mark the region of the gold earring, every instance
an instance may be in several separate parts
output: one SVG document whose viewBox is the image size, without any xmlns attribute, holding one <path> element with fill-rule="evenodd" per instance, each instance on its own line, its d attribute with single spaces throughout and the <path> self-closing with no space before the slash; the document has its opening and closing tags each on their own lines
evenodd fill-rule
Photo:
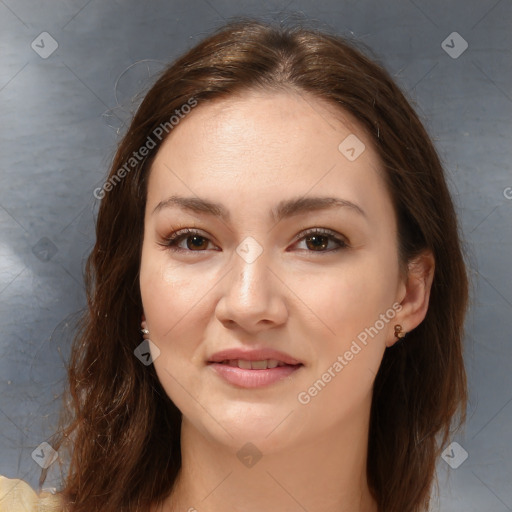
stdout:
<svg viewBox="0 0 512 512">
<path fill-rule="evenodd" d="M 394 335 L 399 339 L 405 338 L 406 332 L 402 331 L 402 327 L 400 324 L 396 324 L 394 327 Z"/>
</svg>

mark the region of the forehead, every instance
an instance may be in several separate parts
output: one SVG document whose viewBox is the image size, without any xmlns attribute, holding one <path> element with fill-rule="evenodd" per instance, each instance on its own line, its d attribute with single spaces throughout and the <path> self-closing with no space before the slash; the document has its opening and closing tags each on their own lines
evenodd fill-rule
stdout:
<svg viewBox="0 0 512 512">
<path fill-rule="evenodd" d="M 300 145 L 304 155 L 310 154 L 312 150 L 321 149 L 337 156 L 340 139 L 352 134 L 358 136 L 359 140 L 368 139 L 363 129 L 353 116 L 327 101 L 304 92 L 294 91 L 261 91 L 251 90 L 240 94 L 200 104 L 175 127 L 159 149 L 164 154 L 170 145 L 175 152 L 183 144 L 193 143 L 196 150 L 207 149 L 210 155 L 216 154 L 212 147 L 224 153 L 232 149 L 233 154 L 238 153 L 241 149 L 249 151 L 248 157 L 262 159 L 269 151 L 275 159 L 279 154 L 291 158 L 289 148 L 293 147 L 296 151 Z"/>
<path fill-rule="evenodd" d="M 314 193 L 339 191 L 347 199 L 357 199 L 380 206 L 375 202 L 375 196 L 387 195 L 378 157 L 365 131 L 354 118 L 339 108 L 310 94 L 294 92 L 249 91 L 240 95 L 198 105 L 176 126 L 161 146 L 152 166 L 148 190 L 148 203 L 161 201 L 164 194 L 175 191 L 206 196 L 218 193 L 226 197 L 238 196 L 249 202 L 262 201 L 266 198 L 303 195 L 314 189 Z"/>
</svg>

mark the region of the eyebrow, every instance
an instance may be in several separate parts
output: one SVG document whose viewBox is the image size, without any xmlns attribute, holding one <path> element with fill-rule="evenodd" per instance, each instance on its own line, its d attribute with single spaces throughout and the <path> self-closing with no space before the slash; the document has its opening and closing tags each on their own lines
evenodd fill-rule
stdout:
<svg viewBox="0 0 512 512">
<path fill-rule="evenodd" d="M 270 216 L 274 222 L 278 222 L 286 218 L 310 212 L 345 207 L 366 218 L 366 214 L 362 208 L 351 201 L 335 197 L 299 197 L 280 201 L 276 207 L 270 211 Z M 153 215 L 166 208 L 176 207 L 196 213 L 201 213 L 211 215 L 217 217 L 226 222 L 230 221 L 230 214 L 223 204 L 197 197 L 188 197 L 173 195 L 157 204 L 152 213 Z"/>
</svg>

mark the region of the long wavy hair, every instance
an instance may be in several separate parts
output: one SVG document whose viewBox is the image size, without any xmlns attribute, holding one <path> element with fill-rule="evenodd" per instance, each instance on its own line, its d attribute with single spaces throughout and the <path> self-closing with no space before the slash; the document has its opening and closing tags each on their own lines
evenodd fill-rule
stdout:
<svg viewBox="0 0 512 512">
<path fill-rule="evenodd" d="M 52 446 L 67 455 L 68 469 L 60 494 L 72 512 L 128 512 L 148 510 L 150 503 L 160 504 L 171 491 L 181 466 L 180 439 L 181 413 L 163 390 L 153 366 L 144 366 L 133 353 L 141 342 L 140 325 L 142 310 L 139 277 L 148 173 L 158 149 L 173 128 L 169 120 L 193 101 L 200 104 L 254 89 L 304 92 L 331 103 L 333 111 L 349 112 L 367 133 L 377 151 L 397 217 L 399 257 L 402 268 L 421 251 L 432 250 L 436 263 L 428 310 L 424 321 L 401 341 L 386 350 L 374 383 L 368 443 L 367 480 L 380 512 L 422 512 L 428 509 L 436 476 L 436 462 L 450 435 L 454 422 L 459 429 L 466 417 L 467 387 L 463 358 L 463 328 L 468 299 L 468 278 L 455 211 L 438 154 L 418 115 L 386 70 L 358 44 L 337 35 L 296 24 L 284 27 L 245 17 L 232 19 L 185 53 L 163 71 L 144 98 L 118 147 L 104 188 L 96 223 L 96 242 L 85 267 L 87 307 L 74 340 L 68 368 L 68 383 L 63 396 L 64 405 Z M 154 147 L 143 153 L 140 148 L 150 146 L 148 136 L 162 132 L 164 136 L 152 137 Z"/>
</svg>

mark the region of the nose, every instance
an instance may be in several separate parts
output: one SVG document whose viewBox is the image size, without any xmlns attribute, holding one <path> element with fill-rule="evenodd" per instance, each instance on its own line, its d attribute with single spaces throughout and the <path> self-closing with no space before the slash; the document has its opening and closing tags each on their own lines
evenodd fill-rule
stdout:
<svg viewBox="0 0 512 512">
<path fill-rule="evenodd" d="M 216 315 L 226 328 L 233 329 L 238 328 L 254 333 L 285 324 L 288 314 L 285 292 L 286 288 L 282 282 L 282 278 L 269 267 L 267 259 L 262 255 L 252 262 L 247 262 L 236 253 L 232 269 L 223 281 L 224 289 L 216 307 Z"/>
</svg>

